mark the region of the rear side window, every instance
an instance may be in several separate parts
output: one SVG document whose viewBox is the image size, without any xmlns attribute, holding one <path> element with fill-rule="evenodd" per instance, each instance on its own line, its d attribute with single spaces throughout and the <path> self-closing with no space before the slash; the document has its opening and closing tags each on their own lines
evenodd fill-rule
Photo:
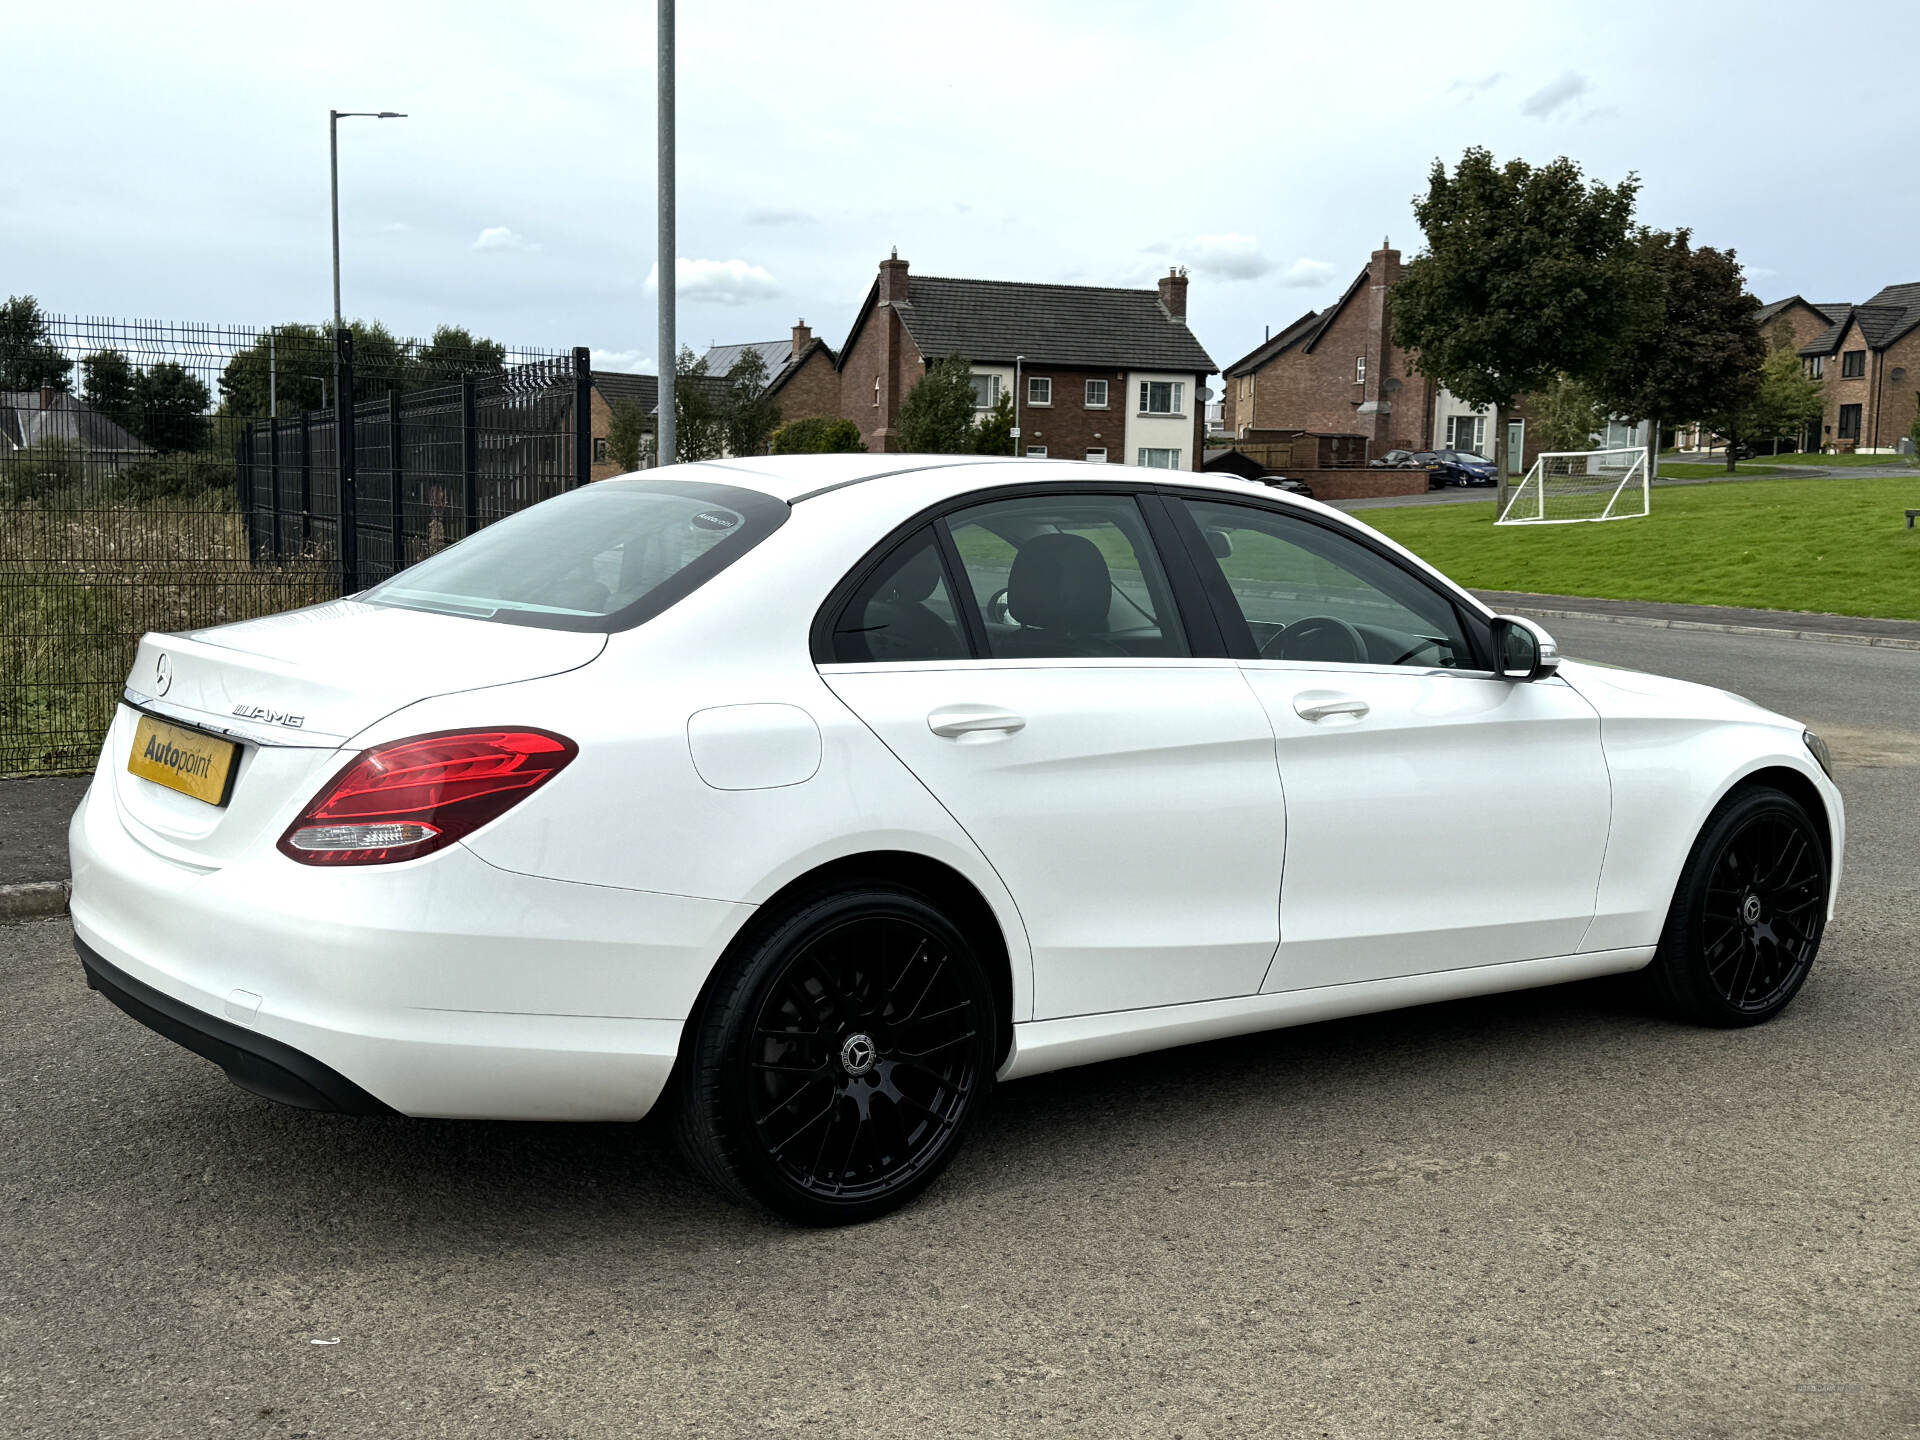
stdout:
<svg viewBox="0 0 1920 1440">
<path fill-rule="evenodd" d="M 896 548 L 860 587 L 841 612 L 834 626 L 832 658 L 839 663 L 920 662 L 969 658 L 969 649 L 932 530 L 924 529 Z"/>
<path fill-rule="evenodd" d="M 377 585 L 358 598 L 366 602 L 553 629 L 605 632 L 632 628 L 691 593 L 777 529 L 790 512 L 786 503 L 760 492 L 698 481 L 603 481 L 541 503 L 497 523 Z"/>
</svg>

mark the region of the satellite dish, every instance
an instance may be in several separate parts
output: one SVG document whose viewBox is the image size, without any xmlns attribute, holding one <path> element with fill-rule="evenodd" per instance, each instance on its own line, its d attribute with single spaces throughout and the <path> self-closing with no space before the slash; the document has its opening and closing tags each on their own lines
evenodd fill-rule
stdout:
<svg viewBox="0 0 1920 1440">
<path fill-rule="evenodd" d="M 1389 377 L 1383 384 L 1383 390 L 1389 394 L 1397 393 L 1403 386 L 1403 381 L 1396 377 Z"/>
</svg>

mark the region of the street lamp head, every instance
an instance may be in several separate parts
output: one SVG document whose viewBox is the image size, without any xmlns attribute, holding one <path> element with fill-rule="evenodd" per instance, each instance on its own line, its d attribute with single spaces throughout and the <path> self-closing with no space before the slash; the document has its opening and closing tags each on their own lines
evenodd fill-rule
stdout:
<svg viewBox="0 0 1920 1440">
<path fill-rule="evenodd" d="M 383 112 L 377 112 L 376 118 L 386 119 L 387 118 L 408 118 L 404 112 Z"/>
</svg>

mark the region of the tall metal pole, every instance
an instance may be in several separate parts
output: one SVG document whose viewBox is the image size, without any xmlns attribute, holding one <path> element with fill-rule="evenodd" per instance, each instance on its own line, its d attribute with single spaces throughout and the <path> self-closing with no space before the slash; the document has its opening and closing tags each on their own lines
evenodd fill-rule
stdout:
<svg viewBox="0 0 1920 1440">
<path fill-rule="evenodd" d="M 336 331 L 341 327 L 341 315 L 337 139 L 337 123 L 341 112 L 329 109 L 332 264 L 333 320 Z"/>
<path fill-rule="evenodd" d="M 658 0 L 657 119 L 657 215 L 658 385 L 657 463 L 664 466 L 677 462 L 677 423 L 675 385 L 678 348 L 675 321 L 676 267 L 675 209 L 675 71 L 674 0 Z"/>
</svg>

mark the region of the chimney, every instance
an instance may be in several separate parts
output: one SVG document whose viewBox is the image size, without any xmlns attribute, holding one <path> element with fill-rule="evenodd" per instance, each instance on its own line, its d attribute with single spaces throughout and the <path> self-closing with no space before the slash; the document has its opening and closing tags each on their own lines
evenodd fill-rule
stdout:
<svg viewBox="0 0 1920 1440">
<path fill-rule="evenodd" d="M 1390 292 L 1401 276 L 1401 255 L 1383 238 L 1382 247 L 1371 254 L 1368 267 L 1367 332 L 1364 351 L 1365 375 L 1360 385 L 1361 399 L 1357 412 L 1371 427 L 1369 455 L 1378 455 L 1393 447 L 1396 437 L 1417 442 L 1417 432 L 1408 428 L 1415 418 L 1404 416 L 1397 432 L 1392 421 L 1394 395 L 1401 383 L 1391 374 L 1394 356 L 1391 334 Z"/>
<path fill-rule="evenodd" d="M 1176 266 L 1170 268 L 1169 274 L 1158 281 L 1160 302 L 1169 315 L 1176 321 L 1184 322 L 1186 317 L 1187 274 L 1184 268 Z"/>
<path fill-rule="evenodd" d="M 909 299 L 908 262 L 901 260 L 895 247 L 889 259 L 879 264 L 879 303 L 884 304 L 897 301 L 905 302 Z"/>
<path fill-rule="evenodd" d="M 814 336 L 802 317 L 792 328 L 791 355 L 796 361 L 811 343 Z"/>
<path fill-rule="evenodd" d="M 43 383 L 40 388 L 40 409 L 44 411 L 52 408 L 55 391 L 49 383 Z"/>
</svg>

